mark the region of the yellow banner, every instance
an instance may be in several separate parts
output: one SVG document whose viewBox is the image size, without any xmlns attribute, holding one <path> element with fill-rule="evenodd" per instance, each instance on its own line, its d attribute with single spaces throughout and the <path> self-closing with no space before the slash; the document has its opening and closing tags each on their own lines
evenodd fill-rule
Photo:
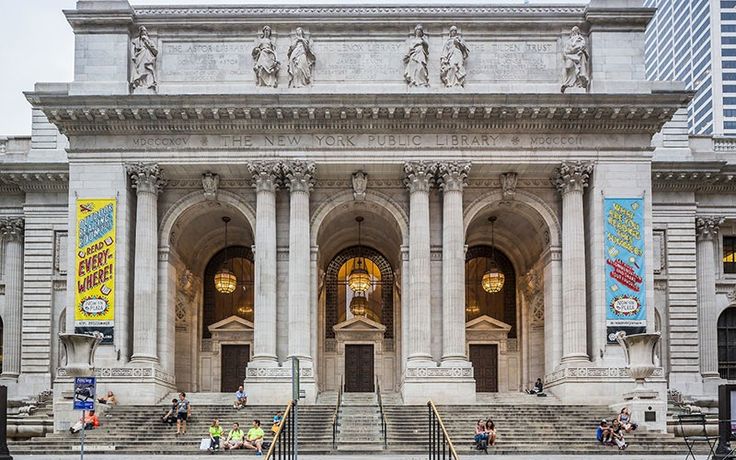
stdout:
<svg viewBox="0 0 736 460">
<path fill-rule="evenodd" d="M 77 215 L 75 257 L 75 332 L 80 333 L 98 331 L 104 335 L 103 343 L 111 343 L 113 336 L 114 314 L 114 292 L 116 233 L 116 199 L 77 199 Z"/>
</svg>

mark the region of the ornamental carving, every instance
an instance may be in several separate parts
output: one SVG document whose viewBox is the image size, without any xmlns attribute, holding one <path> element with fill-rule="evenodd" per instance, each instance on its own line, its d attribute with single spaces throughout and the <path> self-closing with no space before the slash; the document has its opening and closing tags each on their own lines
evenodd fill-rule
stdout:
<svg viewBox="0 0 736 460">
<path fill-rule="evenodd" d="M 126 170 L 131 180 L 132 188 L 136 189 L 138 193 L 159 193 L 165 187 L 166 182 L 163 178 L 163 171 L 156 163 L 136 163 L 126 165 Z"/>
<path fill-rule="evenodd" d="M 145 27 L 141 26 L 138 31 L 138 35 L 131 42 L 131 55 L 132 67 L 130 83 L 131 91 L 142 90 L 151 91 L 155 92 L 157 90 L 156 63 L 158 51 L 153 41 L 151 40 Z"/>
<path fill-rule="evenodd" d="M 720 225 L 724 222 L 725 218 L 718 216 L 698 216 L 696 219 L 696 231 L 698 239 L 705 240 L 710 240 L 716 238 L 719 230 Z"/>
<path fill-rule="evenodd" d="M 590 84 L 589 65 L 589 55 L 586 41 L 580 32 L 579 28 L 576 26 L 572 28 L 570 36 L 565 45 L 563 50 L 564 68 L 564 80 L 561 87 L 561 92 L 564 93 L 567 88 L 578 87 L 588 90 Z"/>
<path fill-rule="evenodd" d="M 473 378 L 473 367 L 407 367 L 406 372 L 406 377 L 425 378 Z"/>
<path fill-rule="evenodd" d="M 313 186 L 314 183 L 315 163 L 301 160 L 291 160 L 293 161 L 283 162 L 281 166 L 285 183 L 291 192 L 309 192 Z"/>
<path fill-rule="evenodd" d="M 576 161 L 564 162 L 557 169 L 555 174 L 552 179 L 553 183 L 559 192 L 564 195 L 569 192 L 574 191 L 582 192 L 584 188 L 588 186 L 590 175 L 592 174 L 594 166 L 592 162 Z"/>
<path fill-rule="evenodd" d="M 469 49 L 462 36 L 458 31 L 457 27 L 452 26 L 449 31 L 449 37 L 445 42 L 440 60 L 440 76 L 442 81 L 446 87 L 464 86 L 466 74 L 465 62 L 469 54 Z"/>
<path fill-rule="evenodd" d="M 256 191 L 256 192 L 265 191 L 273 192 L 277 189 L 281 175 L 281 167 L 278 162 L 268 161 L 247 162 L 247 167 L 252 177 L 252 184 Z"/>
<path fill-rule="evenodd" d="M 513 200 L 515 197 L 518 180 L 518 175 L 514 172 L 508 172 L 510 173 L 500 174 L 500 181 L 502 188 L 502 192 L 503 200 Z"/>
<path fill-rule="evenodd" d="M 248 377 L 275 378 L 280 378 L 291 379 L 292 370 L 291 367 L 254 367 L 248 366 L 246 371 Z M 300 377 L 305 378 L 311 378 L 313 375 L 313 368 L 302 367 L 300 370 Z"/>
<path fill-rule="evenodd" d="M 271 37 L 272 31 L 271 26 L 264 26 L 261 32 L 256 39 L 252 51 L 252 56 L 254 60 L 253 68 L 255 75 L 255 81 L 257 86 L 270 87 L 276 88 L 278 84 L 278 73 L 280 68 L 280 64 L 277 57 L 275 45 Z"/>
<path fill-rule="evenodd" d="M 427 63 L 428 65 L 429 45 L 422 26 L 418 25 L 415 27 L 413 36 L 408 40 L 407 49 L 404 57 L 405 69 L 404 76 L 405 80 L 409 86 L 428 87 L 429 85 Z"/>
<path fill-rule="evenodd" d="M 21 217 L 6 217 L 0 219 L 0 237 L 6 241 L 11 241 L 22 242 L 24 234 L 24 219 Z"/>
<path fill-rule="evenodd" d="M 368 180 L 368 174 L 367 174 L 361 170 L 356 172 L 352 174 L 352 181 L 353 195 L 355 200 L 360 201 L 364 201 L 366 197 L 366 193 Z"/>
<path fill-rule="evenodd" d="M 467 184 L 467 179 L 471 166 L 471 162 L 456 162 L 442 162 L 437 165 L 437 172 L 439 187 L 444 191 L 462 191 L 463 187 Z"/>
<path fill-rule="evenodd" d="M 423 161 L 415 161 L 413 162 L 405 162 L 404 164 L 405 184 L 411 193 L 418 192 L 428 192 L 434 180 L 437 169 L 437 164 Z"/>
<path fill-rule="evenodd" d="M 290 76 L 289 87 L 296 88 L 308 86 L 312 83 L 312 70 L 316 60 L 311 47 L 311 41 L 305 34 L 302 28 L 298 27 L 295 32 L 291 45 L 288 51 L 288 71 Z"/>
<path fill-rule="evenodd" d="M 216 200 L 220 179 L 219 175 L 211 172 L 207 172 L 202 175 L 202 185 L 204 192 L 205 199 L 210 200 Z"/>
</svg>

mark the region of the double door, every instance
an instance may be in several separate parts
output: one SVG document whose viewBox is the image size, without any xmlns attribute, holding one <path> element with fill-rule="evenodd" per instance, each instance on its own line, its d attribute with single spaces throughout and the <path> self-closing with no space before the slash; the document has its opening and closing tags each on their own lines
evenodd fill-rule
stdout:
<svg viewBox="0 0 736 460">
<path fill-rule="evenodd" d="M 345 344 L 345 386 L 344 390 L 347 392 L 371 392 L 375 391 L 374 384 L 375 377 L 374 370 L 374 345 L 368 344 L 354 344 L 356 345 Z"/>
<path fill-rule="evenodd" d="M 498 392 L 498 345 L 494 344 L 471 344 L 469 347 L 469 358 L 473 366 L 477 392 Z"/>
<path fill-rule="evenodd" d="M 221 392 L 233 392 L 237 391 L 238 387 L 243 384 L 246 376 L 246 369 L 250 355 L 250 345 L 222 345 L 221 352 Z"/>
</svg>

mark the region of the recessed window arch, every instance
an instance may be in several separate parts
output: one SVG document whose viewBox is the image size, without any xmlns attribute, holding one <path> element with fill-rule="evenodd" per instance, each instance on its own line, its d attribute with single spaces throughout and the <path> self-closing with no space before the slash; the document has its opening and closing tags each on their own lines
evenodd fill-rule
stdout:
<svg viewBox="0 0 736 460">
<path fill-rule="evenodd" d="M 736 307 L 729 307 L 722 312 L 718 319 L 717 326 L 718 360 L 720 377 L 729 380 L 736 380 Z"/>
<path fill-rule="evenodd" d="M 253 321 L 254 297 L 254 272 L 253 253 L 249 248 L 242 246 L 232 246 L 218 252 L 211 258 L 206 267 L 204 282 L 202 338 L 211 338 L 208 326 L 231 316 L 236 315 L 250 321 Z M 214 276 L 223 265 L 232 270 L 238 280 L 235 291 L 229 294 L 218 292 L 215 287 Z"/>
<path fill-rule="evenodd" d="M 470 247 L 466 253 L 465 278 L 466 310 L 466 320 L 472 320 L 484 314 L 512 326 L 508 338 L 516 338 L 517 334 L 516 319 L 516 286 L 515 271 L 511 262 L 506 255 L 495 247 L 495 252 L 488 244 Z M 489 268 L 492 256 L 494 256 L 498 268 L 505 276 L 504 286 L 498 293 L 489 293 L 484 290 L 481 284 L 482 277 Z"/>
</svg>

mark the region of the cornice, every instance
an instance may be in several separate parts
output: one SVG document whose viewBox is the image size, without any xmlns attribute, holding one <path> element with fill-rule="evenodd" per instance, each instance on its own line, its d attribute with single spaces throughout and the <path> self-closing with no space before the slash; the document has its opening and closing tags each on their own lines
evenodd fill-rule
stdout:
<svg viewBox="0 0 736 460">
<path fill-rule="evenodd" d="M 62 192 L 68 190 L 69 174 L 65 171 L 51 171 L 43 172 L 6 170 L 0 173 L 0 192 L 10 193 L 15 192 Z"/>
<path fill-rule="evenodd" d="M 28 100 L 37 107 L 65 134 L 138 133 L 218 131 L 229 132 L 236 130 L 260 132 L 330 129 L 365 131 L 382 131 L 414 129 L 523 130 L 531 132 L 562 130 L 573 132 L 656 133 L 674 112 L 688 103 L 691 92 L 677 92 L 629 95 L 553 94 L 451 94 L 379 94 L 339 95 L 332 94 L 206 95 L 163 95 L 142 97 L 132 96 L 72 96 L 56 93 L 27 93 Z"/>
<path fill-rule="evenodd" d="M 730 165 L 723 161 L 710 161 L 708 162 L 653 162 L 652 167 L 652 186 L 655 191 L 678 191 L 701 192 L 736 192 L 736 165 Z"/>
</svg>

